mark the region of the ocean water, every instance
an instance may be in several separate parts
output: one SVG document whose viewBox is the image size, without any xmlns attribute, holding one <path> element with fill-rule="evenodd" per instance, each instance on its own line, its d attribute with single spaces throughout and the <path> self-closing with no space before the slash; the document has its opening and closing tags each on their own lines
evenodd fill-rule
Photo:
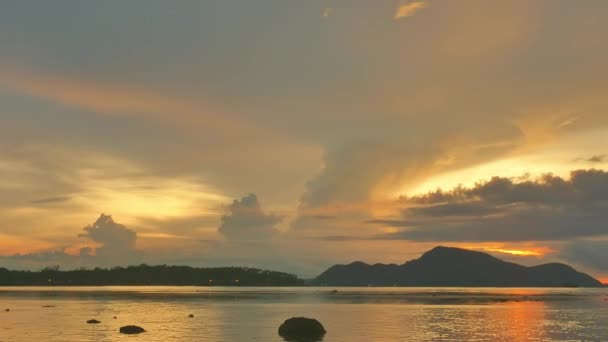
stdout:
<svg viewBox="0 0 608 342">
<path fill-rule="evenodd" d="M 476 288 L 334 288 L 324 288 L 164 287 L 0 287 L 0 341 L 153 341 L 198 341 L 282 341 L 277 332 L 278 327 L 286 319 L 296 315 L 317 318 L 328 330 L 323 341 L 599 341 L 608 341 L 608 289 L 524 289 Z M 121 335 L 118 327 L 130 324 L 142 326 L 148 332 L 135 336 Z M 101 324 L 92 325 L 85 322 L 94 318 Z"/>
</svg>

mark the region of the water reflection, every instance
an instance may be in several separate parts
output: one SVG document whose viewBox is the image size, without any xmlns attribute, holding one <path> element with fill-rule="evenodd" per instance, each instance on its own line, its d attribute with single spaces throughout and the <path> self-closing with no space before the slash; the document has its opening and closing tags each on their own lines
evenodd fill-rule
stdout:
<svg viewBox="0 0 608 342">
<path fill-rule="evenodd" d="M 574 290 L 478 289 L 339 289 L 338 293 L 331 294 L 329 289 L 242 289 L 238 290 L 166 288 L 161 291 L 157 289 L 86 289 L 83 294 L 73 289 L 60 289 L 54 293 L 0 289 L 0 308 L 10 308 L 11 312 L 0 312 L 0 341 L 121 341 L 127 338 L 117 333 L 120 326 L 132 324 L 141 326 L 148 331 L 139 340 L 152 341 L 282 341 L 277 332 L 279 326 L 288 318 L 296 316 L 317 318 L 326 329 L 325 341 L 507 341 L 608 340 L 608 304 L 602 291 L 579 289 Z M 102 322 L 94 325 L 86 324 L 86 320 L 95 318 Z"/>
</svg>

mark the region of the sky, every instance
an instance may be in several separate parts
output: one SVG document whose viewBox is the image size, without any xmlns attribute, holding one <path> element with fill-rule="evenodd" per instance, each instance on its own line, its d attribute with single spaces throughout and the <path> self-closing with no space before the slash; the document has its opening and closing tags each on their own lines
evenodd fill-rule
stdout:
<svg viewBox="0 0 608 342">
<path fill-rule="evenodd" d="M 35 269 L 58 264 L 63 268 L 128 265 L 141 263 L 203 266 L 240 265 L 276 269 L 311 278 L 332 264 L 356 261 L 402 263 L 437 245 L 471 248 L 526 265 L 563 261 L 608 282 L 608 2 L 602 0 L 418 1 L 384 0 L 134 1 L 25 1 L 3 4 L 0 17 L 0 266 Z"/>
</svg>

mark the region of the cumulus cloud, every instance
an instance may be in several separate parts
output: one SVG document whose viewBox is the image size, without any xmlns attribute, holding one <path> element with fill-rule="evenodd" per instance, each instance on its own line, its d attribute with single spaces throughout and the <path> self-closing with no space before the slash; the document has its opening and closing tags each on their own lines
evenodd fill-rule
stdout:
<svg viewBox="0 0 608 342">
<path fill-rule="evenodd" d="M 437 138 L 433 144 L 420 144 L 412 140 L 412 135 L 405 135 L 400 131 L 385 130 L 382 137 L 353 140 L 336 149 L 328 150 L 324 157 L 324 166 L 319 174 L 314 177 L 307 183 L 305 192 L 301 196 L 296 218 L 291 225 L 294 230 L 317 231 L 314 233 L 351 234 L 356 226 L 357 234 L 363 234 L 368 227 L 360 225 L 361 221 L 371 219 L 373 210 L 393 210 L 394 191 L 406 185 L 412 185 L 434 173 L 451 168 L 459 168 L 477 161 L 506 154 L 513 149 L 520 137 L 520 132 L 507 125 L 499 137 L 484 139 L 485 143 L 481 144 L 474 137 L 463 143 L 467 148 L 451 148 L 448 142 L 451 138 L 447 134 Z M 331 216 L 332 220 L 319 221 L 320 216 Z M 489 139 L 495 139 L 496 144 L 488 143 Z M 444 162 L 447 157 L 451 160 L 448 164 Z"/>
<path fill-rule="evenodd" d="M 110 215 L 101 214 L 96 222 L 83 228 L 85 232 L 78 237 L 86 238 L 100 246 L 95 249 L 95 255 L 101 258 L 119 259 L 124 257 L 128 258 L 138 253 L 136 249 L 136 244 L 137 236 L 136 232 L 127 228 L 123 225 L 115 222 Z"/>
<path fill-rule="evenodd" d="M 271 236 L 278 231 L 274 228 L 283 218 L 270 214 L 266 214 L 262 209 L 257 197 L 255 194 L 250 194 L 238 200 L 234 200 L 232 204 L 228 206 L 228 214 L 222 216 L 220 225 L 218 231 L 228 239 L 233 240 L 262 240 Z"/>
<path fill-rule="evenodd" d="M 426 7 L 426 3 L 422 1 L 415 1 L 399 6 L 394 16 L 394 19 L 398 19 L 411 16 L 415 14 L 418 11 Z"/>
<path fill-rule="evenodd" d="M 416 160 L 419 164 L 429 164 L 421 151 L 427 149 L 421 148 L 415 152 L 406 148 L 399 147 L 397 143 L 369 141 L 357 141 L 348 144 L 338 149 L 327 151 L 324 160 L 324 167 L 318 175 L 310 180 L 307 184 L 306 190 L 300 199 L 297 217 L 292 223 L 292 228 L 309 230 L 319 228 L 327 230 L 327 222 L 320 224 L 319 217 L 332 217 L 336 223 L 339 219 L 350 218 L 357 218 L 362 219 L 369 216 L 369 201 L 374 188 L 385 179 L 387 173 L 401 174 L 406 169 L 415 169 Z"/>
<path fill-rule="evenodd" d="M 94 223 L 83 228 L 84 232 L 77 237 L 86 238 L 92 245 L 79 248 L 78 253 L 69 252 L 70 248 L 61 248 L 51 251 L 4 256 L 0 257 L 0 262 L 10 268 L 29 269 L 35 269 L 53 265 L 60 265 L 65 268 L 88 267 L 104 267 L 123 266 L 141 263 L 145 255 L 136 248 L 137 233 L 123 225 L 114 221 L 111 215 L 102 214 Z"/>
<path fill-rule="evenodd" d="M 570 178 L 566 179 L 548 174 L 536 179 L 519 182 L 509 178 L 495 177 L 486 182 L 481 182 L 470 188 L 459 187 L 450 191 L 439 190 L 424 195 L 404 198 L 400 201 L 404 207 L 401 218 L 396 220 L 375 220 L 371 222 L 397 228 L 397 232 L 384 235 L 380 238 L 420 241 L 519 241 L 560 240 L 581 237 L 608 235 L 608 172 L 591 169 L 571 172 Z"/>
</svg>

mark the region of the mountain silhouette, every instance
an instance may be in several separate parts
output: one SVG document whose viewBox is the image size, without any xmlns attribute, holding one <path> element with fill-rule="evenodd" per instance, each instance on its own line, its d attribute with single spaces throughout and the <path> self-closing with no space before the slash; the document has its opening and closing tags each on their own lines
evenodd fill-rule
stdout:
<svg viewBox="0 0 608 342">
<path fill-rule="evenodd" d="M 567 265 L 559 263 L 551 263 L 529 267 L 501 260 L 486 253 L 456 248 L 438 246 L 425 253 L 419 258 L 400 265 L 392 264 L 379 264 L 371 265 L 361 262 L 356 262 L 346 265 L 336 265 L 329 268 L 312 282 L 317 285 L 338 286 L 452 286 L 485 287 L 602 287 L 601 282 L 586 274 L 579 272 Z"/>
</svg>

